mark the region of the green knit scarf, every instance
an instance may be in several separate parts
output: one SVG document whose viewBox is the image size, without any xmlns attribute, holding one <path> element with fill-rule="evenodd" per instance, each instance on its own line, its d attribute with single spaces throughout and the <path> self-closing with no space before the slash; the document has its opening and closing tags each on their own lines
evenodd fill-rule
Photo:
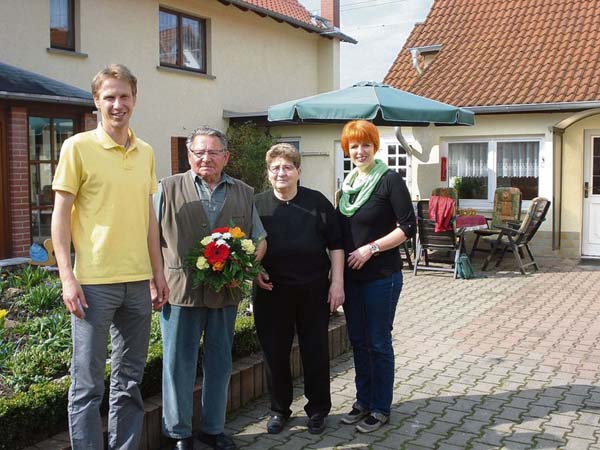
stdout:
<svg viewBox="0 0 600 450">
<path fill-rule="evenodd" d="M 345 178 L 342 185 L 342 194 L 339 203 L 339 209 L 344 215 L 349 217 L 355 214 L 358 209 L 368 200 L 380 179 L 388 170 L 388 166 L 380 160 L 375 160 L 375 164 L 366 177 L 358 183 L 354 183 L 359 173 L 358 168 L 354 168 Z M 355 202 L 350 203 L 350 196 L 356 194 Z"/>
</svg>

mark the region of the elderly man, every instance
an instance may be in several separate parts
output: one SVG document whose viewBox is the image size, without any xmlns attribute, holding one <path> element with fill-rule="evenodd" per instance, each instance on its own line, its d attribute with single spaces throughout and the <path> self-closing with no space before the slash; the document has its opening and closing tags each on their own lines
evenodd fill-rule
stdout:
<svg viewBox="0 0 600 450">
<path fill-rule="evenodd" d="M 125 66 L 114 64 L 99 72 L 92 81 L 92 93 L 96 106 L 101 114 L 101 122 L 96 130 L 77 134 L 64 142 L 53 182 L 55 202 L 52 224 L 52 237 L 62 285 L 64 303 L 71 314 L 73 349 L 68 411 L 72 449 L 104 449 L 102 424 L 99 410 L 104 391 L 104 376 L 109 330 L 112 346 L 108 433 L 108 449 L 138 450 L 145 411 L 139 387 L 144 370 L 148 347 L 152 305 L 148 280 L 153 279 L 154 294 L 153 307 L 158 310 L 169 297 L 164 276 L 159 245 L 157 223 L 150 196 L 156 191 L 153 149 L 129 130 L 129 121 L 136 102 L 137 80 Z M 71 240 L 75 249 L 75 268 L 71 268 Z"/>
<path fill-rule="evenodd" d="M 229 379 L 232 367 L 231 352 L 237 307 L 241 297 L 240 289 L 225 289 L 217 293 L 204 286 L 192 290 L 190 275 L 184 260 L 192 246 L 211 233 L 214 228 L 233 225 L 238 226 L 257 243 L 256 258 L 260 260 L 266 251 L 265 232 L 253 202 L 253 188 L 223 172 L 230 156 L 225 135 L 220 131 L 207 127 L 200 127 L 189 136 L 186 143 L 191 171 L 162 179 L 155 201 L 161 235 L 161 245 L 168 285 L 171 289 L 170 301 L 163 309 L 161 323 L 163 338 L 163 433 L 174 440 L 174 450 L 193 449 L 192 428 L 192 394 L 195 381 L 200 338 L 203 334 L 202 366 L 203 370 L 202 415 L 198 440 L 218 450 L 234 450 L 235 445 L 232 439 L 223 432 L 224 428 Z"/>
</svg>

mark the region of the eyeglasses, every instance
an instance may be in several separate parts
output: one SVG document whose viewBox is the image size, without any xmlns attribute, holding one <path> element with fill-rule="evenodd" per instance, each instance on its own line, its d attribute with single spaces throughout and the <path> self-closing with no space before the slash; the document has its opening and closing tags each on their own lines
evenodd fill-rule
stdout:
<svg viewBox="0 0 600 450">
<path fill-rule="evenodd" d="M 283 171 L 287 173 L 291 172 L 296 169 L 296 167 L 292 165 L 284 165 L 280 166 L 271 166 L 267 169 L 272 173 L 277 174 Z"/>
<path fill-rule="evenodd" d="M 188 149 L 195 157 L 200 158 L 205 157 L 203 156 L 207 155 L 212 158 L 220 155 L 224 153 L 225 151 L 224 149 L 218 150 L 211 150 L 213 149 L 207 150 L 198 150 Z"/>
</svg>

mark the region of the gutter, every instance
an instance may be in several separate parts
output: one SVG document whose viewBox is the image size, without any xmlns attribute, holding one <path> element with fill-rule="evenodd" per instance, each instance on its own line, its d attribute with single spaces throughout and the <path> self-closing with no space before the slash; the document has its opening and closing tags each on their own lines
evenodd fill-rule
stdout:
<svg viewBox="0 0 600 450">
<path fill-rule="evenodd" d="M 251 112 L 237 112 L 229 110 L 223 110 L 223 118 L 234 118 L 257 117 L 267 117 L 267 111 Z"/>
<path fill-rule="evenodd" d="M 0 99 L 16 100 L 21 101 L 28 101 L 61 104 L 65 104 L 92 107 L 96 109 L 95 105 L 92 99 L 87 99 L 76 97 L 68 97 L 53 95 L 34 94 L 26 93 L 17 93 L 4 91 L 0 91 Z"/>
<path fill-rule="evenodd" d="M 344 42 L 355 44 L 359 42 L 343 33 L 339 29 L 334 27 L 327 29 L 313 25 L 307 23 L 279 13 L 246 2 L 242 0 L 217 0 L 224 5 L 233 5 L 243 10 L 250 10 L 261 16 L 268 16 L 279 22 L 285 22 L 295 27 L 304 29 L 309 32 L 313 32 L 328 38 L 337 38 Z"/>
<path fill-rule="evenodd" d="M 526 104 L 504 105 L 478 106 L 463 106 L 462 108 L 469 110 L 477 114 L 507 113 L 524 112 L 535 112 L 558 111 L 581 110 L 597 108 L 600 108 L 600 101 L 586 101 L 582 102 L 566 102 L 548 103 Z"/>
</svg>

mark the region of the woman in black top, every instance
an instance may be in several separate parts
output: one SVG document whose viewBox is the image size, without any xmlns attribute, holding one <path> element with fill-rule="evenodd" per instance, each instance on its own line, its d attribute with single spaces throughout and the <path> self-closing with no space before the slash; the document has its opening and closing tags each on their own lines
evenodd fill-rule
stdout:
<svg viewBox="0 0 600 450">
<path fill-rule="evenodd" d="M 311 433 L 320 434 L 325 426 L 325 419 L 331 408 L 329 383 L 328 324 L 330 311 L 335 311 L 344 301 L 343 273 L 344 267 L 343 243 L 337 215 L 330 202 L 319 192 L 298 186 L 300 171 L 300 154 L 290 144 L 277 144 L 268 151 L 266 157 L 269 180 L 273 188 L 256 196 L 256 207 L 267 233 L 267 252 L 262 262 L 266 271 L 258 277 L 254 308 L 256 330 L 266 361 L 272 413 L 267 425 L 268 432 L 274 434 L 280 432 L 291 413 L 290 407 L 293 397 L 290 364 L 290 352 L 295 330 L 297 331 L 304 372 L 305 395 L 308 401 L 304 409 L 309 417 L 308 428 Z"/>
<path fill-rule="evenodd" d="M 393 392 L 394 372 L 394 356 L 391 334 L 396 307 L 402 286 L 402 263 L 398 247 L 415 233 L 415 217 L 409 192 L 401 176 L 387 167 L 382 161 L 375 159 L 375 153 L 379 147 L 379 134 L 377 128 L 366 120 L 350 121 L 343 129 L 341 144 L 345 155 L 349 156 L 355 167 L 344 180 L 338 208 L 347 260 L 344 277 L 346 297 L 344 308 L 349 336 L 352 345 L 355 367 L 356 400 L 351 411 L 341 419 L 343 423 L 354 424 L 360 432 L 369 432 L 377 430 L 389 420 Z"/>
</svg>

